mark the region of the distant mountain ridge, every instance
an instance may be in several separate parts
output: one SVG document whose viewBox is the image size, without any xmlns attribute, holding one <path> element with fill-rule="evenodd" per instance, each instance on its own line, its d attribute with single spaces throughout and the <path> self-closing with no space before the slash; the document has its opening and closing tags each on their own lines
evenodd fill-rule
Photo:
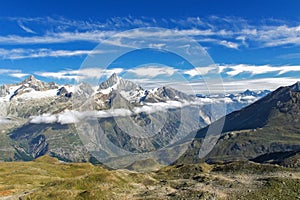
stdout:
<svg viewBox="0 0 300 200">
<path fill-rule="evenodd" d="M 204 109 L 208 109 L 211 104 L 219 105 L 217 104 L 226 104 L 226 114 L 228 114 L 234 111 L 239 110 L 242 108 L 251 104 L 265 96 L 271 92 L 270 90 L 263 90 L 253 91 L 248 89 L 243 92 L 227 94 L 211 94 L 207 95 L 197 94 L 196 96 L 206 103 L 206 105 L 204 105 Z M 218 117 L 222 117 L 224 116 L 220 116 Z"/>
</svg>

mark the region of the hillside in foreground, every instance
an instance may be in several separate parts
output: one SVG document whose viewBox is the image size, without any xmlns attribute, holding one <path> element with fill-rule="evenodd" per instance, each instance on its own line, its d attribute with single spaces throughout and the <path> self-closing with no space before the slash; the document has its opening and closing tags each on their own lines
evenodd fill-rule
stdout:
<svg viewBox="0 0 300 200">
<path fill-rule="evenodd" d="M 298 199 L 300 192 L 300 170 L 296 168 L 287 168 L 266 164 L 259 164 L 251 162 L 235 162 L 227 164 L 217 165 L 218 164 L 210 165 L 204 163 L 169 166 L 154 172 L 144 173 L 131 172 L 126 170 L 109 170 L 99 166 L 92 165 L 88 163 L 63 163 L 54 158 L 45 156 L 29 162 L 10 162 L 0 163 L 0 199 Z"/>
</svg>

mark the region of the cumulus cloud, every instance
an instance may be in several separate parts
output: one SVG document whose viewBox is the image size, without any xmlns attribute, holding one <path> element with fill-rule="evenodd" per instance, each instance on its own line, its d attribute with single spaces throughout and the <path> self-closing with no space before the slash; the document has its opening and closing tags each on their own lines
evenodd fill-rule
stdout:
<svg viewBox="0 0 300 200">
<path fill-rule="evenodd" d="M 43 123 L 48 124 L 57 122 L 57 116 L 49 114 L 42 114 L 44 115 L 32 117 L 32 118 L 30 122 L 36 124 L 41 124 Z"/>
</svg>

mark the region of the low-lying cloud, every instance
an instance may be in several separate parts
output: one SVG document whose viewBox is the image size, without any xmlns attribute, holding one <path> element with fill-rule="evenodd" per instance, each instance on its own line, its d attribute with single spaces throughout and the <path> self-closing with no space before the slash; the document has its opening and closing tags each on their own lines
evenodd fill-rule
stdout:
<svg viewBox="0 0 300 200">
<path fill-rule="evenodd" d="M 85 111 L 81 112 L 73 110 L 54 115 L 50 114 L 44 114 L 39 116 L 35 116 L 31 117 L 30 123 L 37 124 L 49 124 L 53 123 L 68 124 L 73 124 L 78 123 L 85 120 L 101 118 L 118 117 L 125 117 L 130 116 L 133 114 L 138 114 L 143 112 L 149 114 L 157 112 L 164 112 L 170 109 L 179 108 L 190 105 L 192 103 L 186 102 L 182 103 L 177 101 L 166 101 L 168 102 L 155 103 L 151 103 L 144 105 L 140 107 L 135 107 L 132 111 L 127 109 L 122 109 L 124 108 L 106 110 L 96 111 Z"/>
</svg>

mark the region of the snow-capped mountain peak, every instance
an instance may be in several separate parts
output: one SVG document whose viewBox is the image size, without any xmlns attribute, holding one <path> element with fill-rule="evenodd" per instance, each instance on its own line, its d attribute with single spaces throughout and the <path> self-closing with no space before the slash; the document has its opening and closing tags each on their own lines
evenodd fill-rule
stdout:
<svg viewBox="0 0 300 200">
<path fill-rule="evenodd" d="M 64 86 L 60 86 L 53 82 L 47 83 L 37 79 L 32 75 L 30 75 L 30 76 L 21 82 L 16 84 L 9 84 L 0 86 L 0 100 L 5 102 L 14 100 L 18 100 L 39 99 L 60 96 L 71 97 L 71 93 L 73 92 L 73 87 L 68 85 Z"/>
<path fill-rule="evenodd" d="M 108 94 L 114 90 L 116 90 L 128 92 L 143 90 L 144 89 L 140 86 L 128 80 L 123 79 L 119 77 L 116 73 L 113 73 L 108 79 L 101 83 L 100 83 L 98 91 L 104 94 Z"/>
<path fill-rule="evenodd" d="M 100 82 L 99 89 L 99 90 L 103 90 L 106 89 L 111 88 L 119 84 L 121 78 L 115 73 L 113 73 L 108 79 L 101 83 Z"/>
<path fill-rule="evenodd" d="M 100 84 L 99 87 L 98 92 L 104 94 L 109 94 L 114 91 L 118 91 L 119 94 L 127 100 L 132 103 L 137 103 L 142 104 L 146 102 L 152 102 L 150 103 L 159 102 L 163 102 L 171 100 L 178 101 L 192 101 L 193 97 L 184 93 L 167 86 L 162 87 L 149 90 L 144 89 L 140 86 L 133 82 L 132 81 L 120 78 L 117 74 L 114 73 L 105 81 Z"/>
<path fill-rule="evenodd" d="M 10 91 L 10 100 L 17 98 L 29 99 L 34 98 L 41 98 L 55 95 L 56 94 L 59 87 L 56 83 L 52 82 L 48 83 L 41 81 L 37 79 L 32 75 L 30 75 L 30 76 L 20 83 L 19 84 L 11 85 L 13 86 L 9 88 L 14 90 L 12 95 Z"/>
<path fill-rule="evenodd" d="M 30 75 L 30 76 L 21 82 L 21 84 L 25 84 L 32 83 L 41 82 L 41 81 L 37 79 L 32 75 Z"/>
</svg>

